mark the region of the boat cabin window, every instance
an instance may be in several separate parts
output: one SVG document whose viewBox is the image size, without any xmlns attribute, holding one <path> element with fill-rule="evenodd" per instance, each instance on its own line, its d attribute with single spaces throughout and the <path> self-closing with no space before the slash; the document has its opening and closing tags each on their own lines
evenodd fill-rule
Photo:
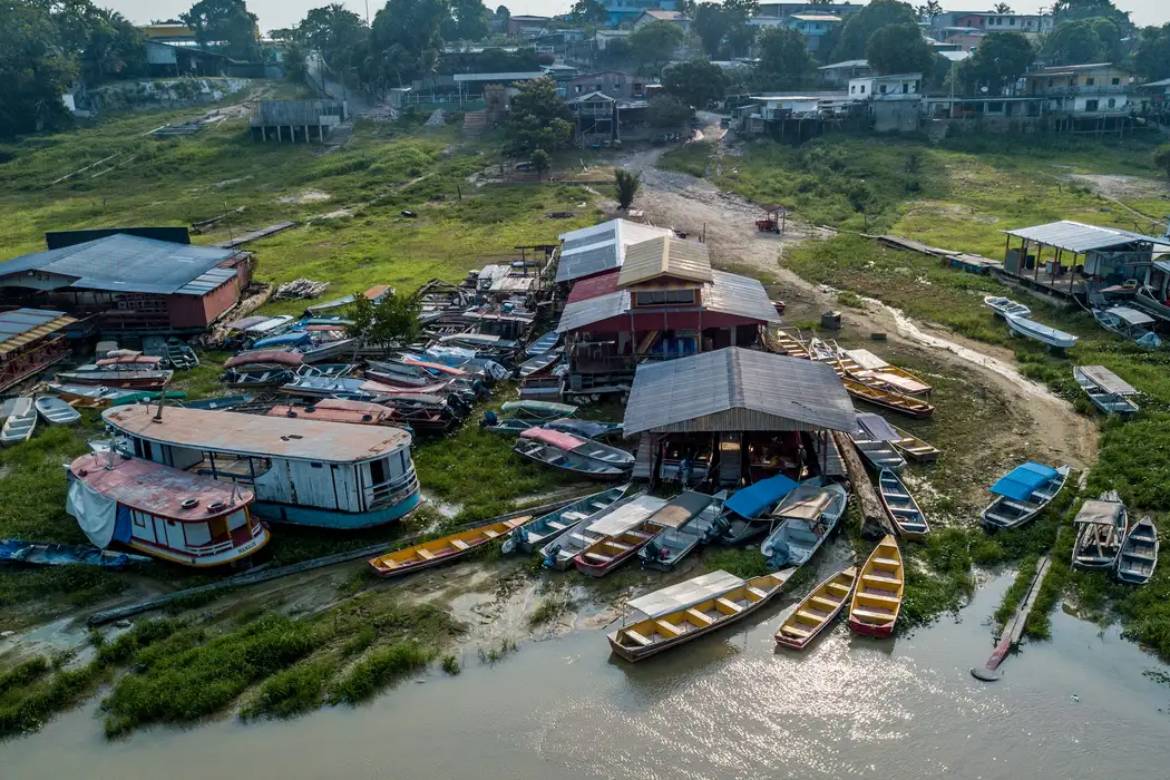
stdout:
<svg viewBox="0 0 1170 780">
<path fill-rule="evenodd" d="M 248 519 L 246 509 L 240 509 L 233 513 L 227 517 L 227 525 L 230 530 L 234 530 L 246 526 Z"/>
<path fill-rule="evenodd" d="M 369 465 L 370 469 L 371 482 L 376 485 L 388 481 L 387 464 L 383 458 L 378 460 L 371 461 Z"/>
<path fill-rule="evenodd" d="M 186 542 L 188 546 L 195 547 L 206 545 L 211 541 L 211 537 L 207 523 L 201 522 L 183 523 Z"/>
<path fill-rule="evenodd" d="M 134 438 L 134 455 L 145 460 L 154 460 L 152 442 L 146 440 Z"/>
</svg>

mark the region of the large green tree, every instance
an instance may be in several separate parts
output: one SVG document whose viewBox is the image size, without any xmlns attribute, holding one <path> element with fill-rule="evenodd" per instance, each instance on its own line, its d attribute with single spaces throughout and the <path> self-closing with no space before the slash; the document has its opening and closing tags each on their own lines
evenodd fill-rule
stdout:
<svg viewBox="0 0 1170 780">
<path fill-rule="evenodd" d="M 489 29 L 489 21 L 491 13 L 481 0 L 450 0 L 450 14 L 440 27 L 444 39 L 448 40 L 479 41 L 487 36 Z"/>
<path fill-rule="evenodd" d="M 701 109 L 710 103 L 723 97 L 727 83 L 727 76 L 721 68 L 706 60 L 697 59 L 672 64 L 663 69 L 661 79 L 665 91 L 674 96 L 687 105 Z"/>
<path fill-rule="evenodd" d="M 676 24 L 664 21 L 655 21 L 638 28 L 631 33 L 628 40 L 633 53 L 639 64 L 651 68 L 655 73 L 671 59 L 676 49 L 684 39 L 684 34 L 681 28 Z"/>
<path fill-rule="evenodd" d="M 724 38 L 729 55 L 733 57 L 747 55 L 755 38 L 756 29 L 749 24 L 750 19 L 759 11 L 759 5 L 758 0 L 723 0 L 723 7 L 727 20 L 727 27 Z"/>
<path fill-rule="evenodd" d="M 1110 0 L 1056 0 L 1052 7 L 1053 16 L 1058 27 L 1065 23 L 1080 20 L 1104 17 L 1110 19 L 1121 28 L 1128 31 L 1132 24 L 1129 18 L 1129 12 L 1122 11 Z"/>
<path fill-rule="evenodd" d="M 0 138 L 61 127 L 71 120 L 60 97 L 77 74 L 77 62 L 67 55 L 59 29 L 46 9 L 21 0 L 0 0 Z"/>
<path fill-rule="evenodd" d="M 555 151 L 568 145 L 572 138 L 572 115 L 564 101 L 556 92 L 556 83 L 550 78 L 540 78 L 520 84 L 516 95 L 512 98 L 507 125 L 508 149 L 513 156 L 531 155 L 535 150 Z"/>
<path fill-rule="evenodd" d="M 723 5 L 713 2 L 704 2 L 696 6 L 692 22 L 692 31 L 696 34 L 705 53 L 710 57 L 718 57 L 729 25 L 729 18 L 724 12 Z"/>
<path fill-rule="evenodd" d="M 843 26 L 840 38 L 834 51 L 833 58 L 837 60 L 857 59 L 866 57 L 869 39 L 878 29 L 890 25 L 916 25 L 917 15 L 913 7 L 908 3 L 897 0 L 874 0 L 849 17 Z"/>
<path fill-rule="evenodd" d="M 370 31 L 362 18 L 338 3 L 310 10 L 296 29 L 296 39 L 306 48 L 319 53 L 327 65 L 340 72 L 359 66 L 365 59 L 369 45 Z"/>
<path fill-rule="evenodd" d="M 608 17 L 608 13 L 604 5 L 598 0 L 576 0 L 570 12 L 571 18 L 575 21 L 580 23 L 593 25 L 600 24 L 606 21 Z"/>
<path fill-rule="evenodd" d="M 370 53 L 365 70 L 367 80 L 378 86 L 402 86 L 419 77 L 432 71 L 442 46 L 440 30 L 443 22 L 451 14 L 446 0 L 391 0 L 377 13 L 372 24 Z"/>
<path fill-rule="evenodd" d="M 761 89 L 790 89 L 800 86 L 807 81 L 813 70 L 814 63 L 807 50 L 803 36 L 795 30 L 782 28 L 770 28 L 760 35 L 757 45 L 759 60 L 756 70 L 756 77 Z"/>
<path fill-rule="evenodd" d="M 1170 23 L 1166 23 L 1161 27 L 1148 27 L 1142 30 L 1139 42 L 1134 59 L 1134 66 L 1138 74 L 1147 80 L 1153 81 L 1170 78 Z"/>
<path fill-rule="evenodd" d="M 1029 40 L 1019 33 L 997 33 L 987 35 L 971 57 L 960 65 L 960 78 L 968 91 L 973 92 L 982 87 L 986 87 L 990 95 L 1000 95 L 1023 74 L 1036 58 L 1035 50 Z"/>
<path fill-rule="evenodd" d="M 248 11 L 245 0 L 200 0 L 185 13 L 180 15 L 180 19 L 194 31 L 198 44 L 203 47 L 214 45 L 229 56 L 240 59 L 250 60 L 258 58 L 257 16 Z"/>
<path fill-rule="evenodd" d="M 887 25 L 876 30 L 867 42 L 866 57 L 870 65 L 878 74 L 915 73 L 929 74 L 933 66 L 934 54 L 917 25 L 912 23 Z"/>
<path fill-rule="evenodd" d="M 1044 58 L 1054 65 L 1067 65 L 1118 61 L 1122 55 L 1121 30 L 1114 21 L 1104 16 L 1060 23 L 1045 39 L 1043 49 Z"/>
</svg>

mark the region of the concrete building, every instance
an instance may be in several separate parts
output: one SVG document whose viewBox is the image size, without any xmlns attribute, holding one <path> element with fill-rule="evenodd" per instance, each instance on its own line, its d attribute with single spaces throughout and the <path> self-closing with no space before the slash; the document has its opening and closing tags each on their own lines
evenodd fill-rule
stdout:
<svg viewBox="0 0 1170 780">
<path fill-rule="evenodd" d="M 853 79 L 871 76 L 873 72 L 866 59 L 856 59 L 843 61 L 822 66 L 817 69 L 819 77 L 827 84 L 845 87 Z"/>
<path fill-rule="evenodd" d="M 614 99 L 643 99 L 647 97 L 646 89 L 648 78 L 623 72 L 610 70 L 583 74 L 569 79 L 565 86 L 565 97 L 571 100 L 591 93 L 600 92 Z"/>
<path fill-rule="evenodd" d="M 922 73 L 911 73 L 907 74 L 875 75 L 849 79 L 848 98 L 857 101 L 904 98 L 921 95 Z"/>
<path fill-rule="evenodd" d="M 251 133 L 254 140 L 297 143 L 314 141 L 323 142 L 332 130 L 344 122 L 348 116 L 346 102 L 330 100 L 262 100 L 251 117 Z"/>
<path fill-rule="evenodd" d="M 254 258 L 247 252 L 159 240 L 120 232 L 86 240 L 85 232 L 78 232 L 74 243 L 12 259 L 0 264 L 0 302 L 8 305 L 49 308 L 66 312 L 75 317 L 93 317 L 99 330 L 105 333 L 132 332 L 187 334 L 202 333 L 225 312 L 235 305 L 251 280 Z"/>
<path fill-rule="evenodd" d="M 1123 116 L 1136 109 L 1134 78 L 1129 72 L 1110 63 L 1044 67 L 1030 72 L 1025 76 L 1026 84 L 1025 92 L 1028 96 L 1044 98 L 1046 112 L 1091 118 L 1105 116 Z"/>
</svg>

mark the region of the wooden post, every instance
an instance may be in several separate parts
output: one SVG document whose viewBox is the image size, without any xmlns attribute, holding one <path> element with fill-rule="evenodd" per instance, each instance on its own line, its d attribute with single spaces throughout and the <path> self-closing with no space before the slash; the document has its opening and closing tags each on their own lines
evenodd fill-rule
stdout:
<svg viewBox="0 0 1170 780">
<path fill-rule="evenodd" d="M 895 534 L 895 530 L 886 514 L 870 480 L 863 464 L 849 436 L 835 430 L 832 435 L 842 456 L 853 491 L 859 502 L 861 511 L 861 534 L 867 538 L 880 538 L 887 534 Z"/>
</svg>

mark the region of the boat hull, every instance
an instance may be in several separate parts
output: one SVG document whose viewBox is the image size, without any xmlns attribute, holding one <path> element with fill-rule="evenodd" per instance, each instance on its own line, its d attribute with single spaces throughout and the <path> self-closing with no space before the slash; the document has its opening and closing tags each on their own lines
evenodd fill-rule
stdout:
<svg viewBox="0 0 1170 780">
<path fill-rule="evenodd" d="M 887 625 L 876 625 L 857 620 L 851 618 L 848 622 L 849 628 L 855 633 L 859 635 L 880 638 L 887 638 L 893 635 L 895 623 L 893 622 Z"/>
<path fill-rule="evenodd" d="M 261 529 L 251 539 L 220 554 L 211 556 L 195 556 L 185 555 L 175 550 L 163 549 L 135 539 L 121 544 L 136 551 L 157 559 L 195 569 L 214 569 L 228 566 L 247 557 L 254 555 L 267 545 L 272 537 L 266 528 Z"/>
<path fill-rule="evenodd" d="M 597 578 L 602 578 L 636 556 L 638 552 L 646 544 L 644 543 L 602 564 L 592 564 L 582 559 L 580 555 L 574 557 L 573 564 L 579 572 Z"/>
<path fill-rule="evenodd" d="M 376 527 L 398 520 L 417 507 L 421 499 L 417 488 L 411 495 L 396 504 L 371 511 L 359 513 L 350 513 L 304 506 L 297 506 L 265 501 L 257 501 L 254 506 L 254 510 L 257 515 L 273 523 L 340 530 L 355 530 Z"/>
</svg>

